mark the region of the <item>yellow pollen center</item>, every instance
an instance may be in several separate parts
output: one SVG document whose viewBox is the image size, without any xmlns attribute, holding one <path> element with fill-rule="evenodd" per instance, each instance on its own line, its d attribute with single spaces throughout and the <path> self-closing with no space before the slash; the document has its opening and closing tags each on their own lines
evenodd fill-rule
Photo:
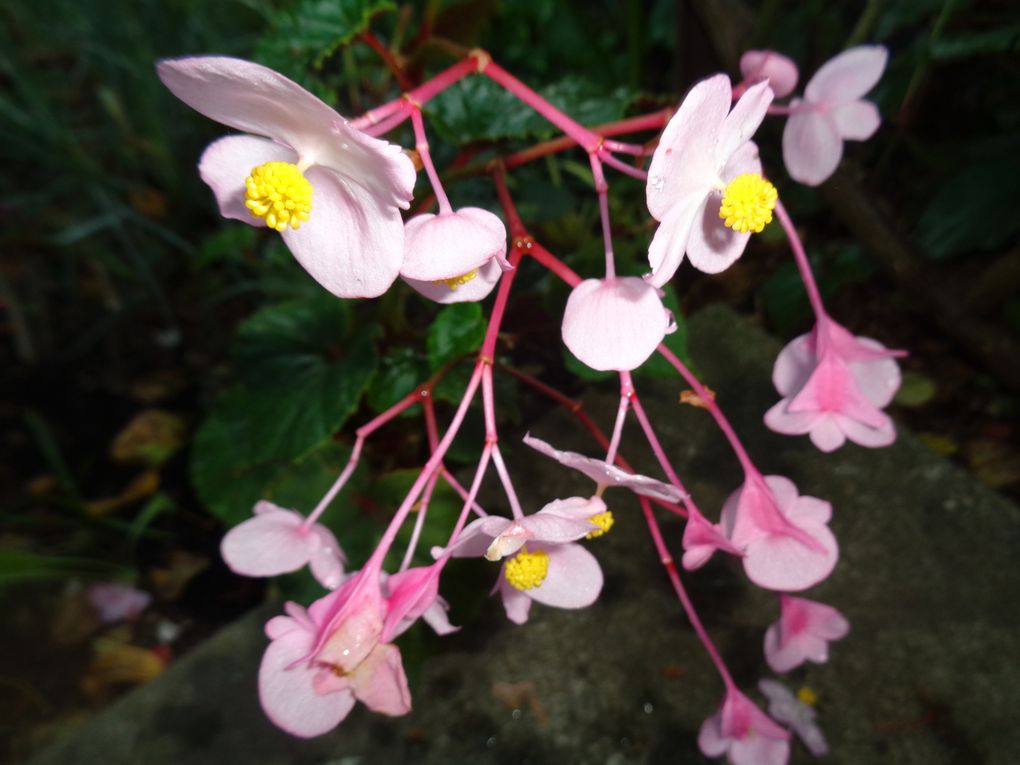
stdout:
<svg viewBox="0 0 1020 765">
<path fill-rule="evenodd" d="M 289 226 L 296 231 L 302 222 L 308 222 L 310 215 L 313 187 L 296 165 L 287 162 L 273 161 L 253 168 L 250 175 L 245 179 L 246 193 L 245 205 L 254 217 L 263 218 L 269 227 L 282 232 Z"/>
<path fill-rule="evenodd" d="M 588 533 L 585 538 L 590 539 L 602 536 L 611 529 L 615 521 L 611 511 L 607 510 L 587 518 L 589 522 L 596 525 L 598 528 Z"/>
<path fill-rule="evenodd" d="M 445 284 L 451 291 L 455 291 L 461 286 L 468 283 L 478 276 L 478 271 L 476 269 L 462 275 L 445 279 L 436 280 L 434 284 Z"/>
<path fill-rule="evenodd" d="M 818 698 L 816 693 L 810 688 L 805 686 L 798 690 L 797 695 L 798 700 L 807 705 L 812 706 L 816 705 Z"/>
<path fill-rule="evenodd" d="M 756 173 L 745 173 L 734 178 L 725 188 L 719 214 L 726 226 L 742 233 L 752 232 L 759 233 L 771 222 L 778 195 L 775 186 Z"/>
<path fill-rule="evenodd" d="M 541 585 L 547 576 L 549 564 L 549 557 L 547 552 L 541 550 L 533 552 L 528 552 L 526 547 L 522 547 L 519 553 L 506 562 L 504 571 L 506 580 L 510 585 L 519 590 L 526 590 L 533 589 Z"/>
</svg>

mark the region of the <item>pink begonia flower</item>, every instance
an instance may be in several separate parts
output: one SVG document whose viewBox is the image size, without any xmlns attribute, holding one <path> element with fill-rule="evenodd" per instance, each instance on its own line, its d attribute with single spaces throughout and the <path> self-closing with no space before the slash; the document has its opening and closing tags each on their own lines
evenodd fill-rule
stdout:
<svg viewBox="0 0 1020 765">
<path fill-rule="evenodd" d="M 598 534 L 602 529 L 593 519 L 607 512 L 605 503 L 599 498 L 572 497 L 551 502 L 536 513 L 518 520 L 492 516 L 477 519 L 467 526 L 450 548 L 432 550 L 435 556 L 471 557 L 481 555 L 492 561 L 504 559 L 495 590 L 499 591 L 507 617 L 517 624 L 526 623 L 532 601 L 559 608 L 574 609 L 586 607 L 596 600 L 601 591 L 603 580 L 601 568 L 593 555 L 573 540 Z"/>
<path fill-rule="evenodd" d="M 732 765 L 786 765 L 789 755 L 789 733 L 758 708 L 752 701 L 738 691 L 729 688 L 720 709 L 701 726 L 698 737 L 698 746 L 707 757 L 717 757 L 725 754 Z"/>
<path fill-rule="evenodd" d="M 802 702 L 783 685 L 775 680 L 761 679 L 758 686 L 769 702 L 768 713 L 774 720 L 791 728 L 814 756 L 821 757 L 828 754 L 828 745 L 822 732 L 815 722 L 817 712 L 810 706 Z"/>
<path fill-rule="evenodd" d="M 630 371 L 644 363 L 660 344 L 667 333 L 674 331 L 676 327 L 657 290 L 639 277 L 617 277 L 610 279 L 591 279 L 580 282 L 572 291 L 565 307 L 562 325 L 562 338 L 568 349 L 582 362 L 593 369 L 601 371 Z"/>
<path fill-rule="evenodd" d="M 837 541 L 827 526 L 831 513 L 831 504 L 817 498 L 799 495 L 793 482 L 783 476 L 748 476 L 743 485 L 728 498 L 722 511 L 719 527 L 710 527 L 722 531 L 733 547 L 741 553 L 745 571 L 751 581 L 764 588 L 782 591 L 796 591 L 805 589 L 825 579 L 834 568 L 839 556 Z M 714 542 L 707 535 L 692 547 L 695 564 L 703 564 L 715 549 L 731 550 Z"/>
<path fill-rule="evenodd" d="M 202 155 L 198 171 L 215 194 L 222 215 L 256 226 L 267 224 L 278 230 L 295 258 L 318 283 L 338 297 L 375 297 L 385 292 L 397 277 L 403 257 L 404 230 L 399 208 L 409 207 L 416 175 L 412 162 L 399 147 L 368 136 L 351 127 L 337 112 L 291 80 L 259 64 L 226 57 L 188 57 L 158 62 L 157 71 L 161 80 L 176 96 L 204 116 L 248 134 L 227 136 L 212 143 Z"/>
<path fill-rule="evenodd" d="M 767 628 L 764 640 L 764 651 L 767 662 L 774 672 L 785 673 L 799 666 L 806 661 L 821 663 L 828 661 L 828 643 L 846 637 L 850 624 L 839 611 L 831 606 L 803 598 L 780 595 L 781 618 Z"/>
<path fill-rule="evenodd" d="M 783 98 L 790 94 L 796 86 L 798 79 L 798 70 L 796 64 L 788 57 L 775 51 L 767 50 L 749 50 L 742 55 L 740 61 L 740 71 L 746 83 L 751 84 L 766 80 L 773 92 L 775 98 Z"/>
<path fill-rule="evenodd" d="M 881 121 L 877 106 L 861 98 L 875 86 L 884 71 L 889 53 L 883 46 L 860 46 L 845 51 L 826 62 L 815 74 L 806 86 L 803 100 L 795 99 L 791 102 L 792 113 L 785 126 L 782 142 L 784 162 L 791 177 L 804 184 L 814 186 L 823 182 L 834 172 L 842 157 L 844 140 L 866 140 L 877 130 Z"/>
<path fill-rule="evenodd" d="M 742 551 L 732 544 L 727 537 L 725 531 L 720 524 L 713 524 L 704 517 L 694 506 L 688 508 L 689 513 L 682 540 L 684 551 L 682 558 L 682 564 L 685 569 L 692 570 L 699 568 L 709 560 L 717 549 L 739 557 L 743 555 Z"/>
<path fill-rule="evenodd" d="M 103 623 L 112 623 L 127 619 L 133 619 L 148 607 L 152 600 L 152 596 L 148 592 L 115 582 L 92 584 L 87 591 L 87 596 L 90 603 L 95 609 Z"/>
<path fill-rule="evenodd" d="M 342 582 L 345 556 L 332 532 L 324 526 L 316 523 L 306 528 L 304 516 L 292 510 L 287 510 L 265 500 L 257 502 L 253 510 L 254 516 L 229 530 L 221 542 L 221 554 L 226 563 L 235 573 L 253 577 L 267 577 L 295 571 L 308 564 L 313 575 L 325 588 L 334 589 Z"/>
<path fill-rule="evenodd" d="M 438 581 L 442 568 L 442 561 L 429 566 L 412 568 L 383 578 L 383 590 L 388 602 L 388 610 L 381 639 L 384 642 L 390 642 L 409 628 L 418 618 L 422 618 L 437 634 L 443 635 L 458 631 L 459 627 L 451 625 L 447 616 L 448 604 L 438 593 Z"/>
<path fill-rule="evenodd" d="M 765 414 L 765 424 L 774 431 L 789 435 L 809 434 L 812 441 L 822 451 L 830 452 L 842 446 L 847 438 L 865 447 L 882 447 L 892 443 L 896 436 L 894 421 L 880 409 L 890 403 L 901 382 L 899 366 L 893 357 L 902 352 L 889 350 L 873 339 L 852 336 L 847 330 L 827 317 L 823 317 L 812 331 L 793 340 L 781 351 L 774 366 L 773 381 L 782 399 Z"/>
<path fill-rule="evenodd" d="M 383 641 L 387 604 L 381 593 L 378 572 L 365 569 L 346 580 L 342 587 L 312 604 L 307 611 L 294 603 L 286 604 L 287 616 L 276 616 L 266 624 L 266 634 L 272 641 L 265 651 L 259 671 L 259 695 L 264 711 L 276 725 L 295 736 L 312 737 L 328 732 L 343 720 L 359 700 L 374 711 L 393 716 L 405 714 L 411 709 L 411 701 L 398 647 Z"/>
<path fill-rule="evenodd" d="M 637 494 L 664 501 L 677 502 L 685 498 L 685 494 L 673 486 L 649 477 L 625 471 L 619 467 L 598 459 L 585 456 L 578 453 L 556 449 L 544 441 L 526 434 L 523 440 L 526 445 L 568 467 L 577 470 L 596 482 L 599 488 L 622 487 L 629 489 Z"/>
<path fill-rule="evenodd" d="M 752 175 L 760 178 L 762 168 L 757 148 L 750 139 L 762 121 L 774 96 L 766 81 L 750 86 L 730 111 L 732 90 L 729 78 L 722 74 L 701 81 L 692 88 L 664 130 L 649 167 L 646 198 L 649 211 L 660 223 L 649 249 L 649 260 L 652 271 L 647 281 L 660 288 L 672 278 L 686 253 L 693 266 L 707 273 L 717 273 L 726 269 L 741 255 L 750 236 L 748 228 L 742 232 L 726 226 L 719 214 L 724 192 L 737 177 Z"/>
<path fill-rule="evenodd" d="M 495 214 L 479 208 L 468 207 L 436 215 L 422 214 L 409 220 L 405 226 L 405 257 L 400 273 L 404 281 L 427 298 L 446 304 L 481 300 L 491 292 L 502 272 L 511 268 L 506 258 L 507 242 L 505 226 Z"/>
</svg>

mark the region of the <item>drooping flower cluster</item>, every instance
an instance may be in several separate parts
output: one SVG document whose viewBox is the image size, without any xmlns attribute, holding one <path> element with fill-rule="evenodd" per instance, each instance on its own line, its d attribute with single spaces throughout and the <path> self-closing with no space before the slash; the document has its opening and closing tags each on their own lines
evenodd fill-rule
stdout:
<svg viewBox="0 0 1020 765">
<path fill-rule="evenodd" d="M 790 753 L 790 727 L 816 755 L 828 750 L 812 709 L 774 681 L 762 680 L 771 718 L 739 691 L 687 599 L 652 509 L 652 502 L 685 517 L 682 568 L 697 570 L 719 550 L 739 559 L 750 582 L 779 593 L 780 618 L 764 632 L 764 659 L 776 673 L 828 658 L 828 643 L 845 637 L 850 625 L 834 607 L 784 593 L 804 591 L 829 577 L 839 557 L 828 501 L 804 496 L 788 478 L 760 473 L 710 393 L 662 342 L 677 326 L 661 294 L 686 259 L 703 273 L 720 273 L 741 258 L 751 237 L 777 218 L 787 235 L 816 312 L 816 328 L 788 344 L 777 358 L 773 378 L 782 399 L 764 415 L 769 428 L 786 434 L 808 434 L 818 448 L 831 452 L 848 439 L 865 446 L 885 446 L 896 437 L 892 421 L 884 411 L 901 381 L 895 355 L 875 340 L 854 337 L 825 313 L 801 243 L 773 184 L 765 178 L 753 135 L 769 112 L 789 115 L 783 138 L 783 157 L 793 179 L 815 186 L 831 174 L 841 158 L 843 139 L 866 139 L 880 124 L 877 108 L 861 99 L 875 84 L 887 62 L 884 48 L 866 47 L 843 52 L 821 68 L 788 107 L 772 105 L 795 90 L 798 70 L 791 60 L 773 51 L 749 51 L 741 58 L 742 81 L 734 87 L 723 73 L 695 83 L 665 127 L 646 170 L 620 163 L 613 151 L 647 157 L 644 147 L 607 140 L 578 124 L 477 51 L 434 80 L 354 122 L 379 134 L 409 117 L 414 129 L 417 155 L 430 180 L 438 210 L 403 219 L 417 178 L 413 163 L 401 148 L 361 131 L 303 88 L 261 65 L 217 56 L 160 61 L 158 75 L 172 92 L 199 112 L 243 133 L 219 139 L 205 150 L 198 167 L 225 217 L 276 230 L 309 275 L 337 297 L 378 297 L 399 278 L 427 299 L 443 304 L 484 299 L 504 277 L 470 380 L 443 439 L 438 437 L 430 380 L 360 429 L 350 461 L 322 502 L 307 516 L 264 500 L 222 539 L 222 556 L 235 573 L 271 577 L 307 567 L 328 593 L 306 608 L 293 603 L 266 624 L 268 645 L 259 672 L 259 695 L 267 716 L 297 737 L 319 736 L 343 721 L 357 702 L 388 716 L 410 712 L 411 698 L 396 639 L 420 619 L 441 635 L 454 631 L 439 591 L 440 575 L 453 558 L 478 556 L 500 564 L 495 587 L 510 622 L 525 624 L 533 603 L 568 609 L 590 606 L 602 593 L 603 569 L 583 542 L 601 537 L 616 523 L 603 494 L 619 486 L 637 494 L 658 553 L 726 687 L 722 705 L 701 727 L 697 742 L 707 756 L 726 756 L 732 765 L 784 765 Z M 498 447 L 493 380 L 497 340 L 517 262 L 531 248 L 497 161 L 494 179 L 515 240 L 509 258 L 504 221 L 484 208 L 451 206 L 429 155 L 421 103 L 472 71 L 486 75 L 540 112 L 590 155 L 606 248 L 605 276 L 581 278 L 541 247 L 530 254 L 571 285 L 560 332 L 565 347 L 589 368 L 620 373 L 620 406 L 604 459 L 561 450 L 527 434 L 525 445 L 596 483 L 590 494 L 554 499 L 532 514 L 524 514 Z M 424 408 L 430 455 L 367 562 L 353 573 L 334 534 L 319 520 L 356 466 L 364 437 L 418 403 Z M 685 490 L 641 405 L 630 374 L 658 350 L 694 389 L 694 397 L 723 430 L 745 475 L 713 522 Z M 648 250 L 649 273 L 643 277 L 616 275 L 603 164 L 645 179 L 648 211 L 658 224 Z M 430 565 L 412 565 L 434 485 L 441 479 L 461 493 L 464 506 L 445 546 L 433 548 Z M 442 463 L 480 389 L 486 437 L 471 490 L 465 491 Z M 619 452 L 624 420 L 632 410 L 668 481 L 633 473 Z M 479 487 L 490 463 L 497 471 L 511 515 L 487 514 L 477 502 Z M 412 513 L 418 514 L 402 564 L 390 575 L 382 568 L 399 530 Z M 94 602 L 101 611 L 114 600 L 112 591 Z"/>
</svg>

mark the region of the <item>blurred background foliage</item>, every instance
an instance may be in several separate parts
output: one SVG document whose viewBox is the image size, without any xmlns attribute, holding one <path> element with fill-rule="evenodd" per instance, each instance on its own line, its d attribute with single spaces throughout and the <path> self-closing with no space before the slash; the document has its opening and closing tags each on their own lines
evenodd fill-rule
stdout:
<svg viewBox="0 0 1020 765">
<path fill-rule="evenodd" d="M 157 603 L 123 636 L 125 645 L 181 649 L 263 597 L 263 584 L 233 578 L 217 559 L 221 530 L 245 518 L 259 496 L 307 511 L 328 486 L 348 456 L 354 429 L 440 369 L 449 371 L 436 391 L 441 417 L 457 399 L 485 324 L 479 305 L 436 309 L 400 283 L 378 301 L 334 301 L 303 273 L 274 234 L 221 219 L 194 166 L 205 144 L 225 131 L 175 100 L 155 78 L 157 58 L 212 52 L 255 59 L 285 72 L 347 115 L 357 115 L 453 62 L 464 47 L 485 46 L 501 64 L 583 122 L 594 124 L 674 106 L 694 80 L 723 68 L 733 74 L 737 54 L 748 47 L 774 47 L 799 62 L 803 83 L 823 61 L 849 45 L 880 41 L 892 51 L 888 71 L 872 95 L 885 119 L 879 134 L 865 144 L 850 144 L 841 172 L 818 191 L 786 179 L 778 146 L 783 124 L 769 122 L 759 135 L 766 167 L 799 224 L 834 315 L 856 331 L 912 351 L 896 412 L 933 448 L 955 458 L 997 489 L 1020 495 L 1016 392 L 1020 385 L 1020 222 L 1013 194 L 1020 168 L 1020 9 L 1006 0 L 604 1 L 392 0 L 15 0 L 0 7 L 1 250 L 3 479 L 0 584 L 120 579 L 154 593 Z M 485 162 L 555 135 L 551 127 L 484 78 L 469 78 L 427 105 L 429 139 L 453 203 L 497 207 Z M 725 275 L 710 278 L 683 268 L 667 298 L 679 317 L 719 299 L 756 318 L 785 339 L 810 328 L 808 307 L 780 230 L 772 226 Z M 532 233 L 585 277 L 599 274 L 602 260 L 597 208 L 586 159 L 575 150 L 513 170 L 510 188 Z M 327 518 L 355 560 L 363 556 L 426 453 L 419 413 L 412 409 L 407 425 L 386 428 L 371 439 L 356 479 Z M 501 361 L 542 377 L 575 397 L 600 378 L 570 359 L 556 338 L 567 289 L 526 261 L 502 336 Z M 612 216 L 621 272 L 639 274 L 653 229 L 640 182 L 612 173 Z M 508 441 L 551 405 L 504 374 L 498 395 Z M 17 693 L 3 699 L 5 726 L 54 719 L 82 702 L 73 692 L 43 713 Z M 481 426 L 477 411 L 449 457 L 454 467 L 472 462 Z M 77 589 L 36 589 L 65 620 Z M 454 497 L 440 494 L 431 512 L 439 527 L 458 511 Z M 64 691 L 78 674 L 62 670 L 29 682 Z M 33 600 L 8 602 L 13 619 L 39 620 Z M 396 66 L 388 66 L 362 36 L 370 27 Z M 308 581 L 292 576 L 282 587 L 308 598 Z M 68 655 L 88 670 L 78 642 Z M 671 343 L 683 353 L 683 320 Z M 421 173 L 416 204 L 429 195 Z M 389 137 L 410 146 L 406 128 Z"/>
</svg>

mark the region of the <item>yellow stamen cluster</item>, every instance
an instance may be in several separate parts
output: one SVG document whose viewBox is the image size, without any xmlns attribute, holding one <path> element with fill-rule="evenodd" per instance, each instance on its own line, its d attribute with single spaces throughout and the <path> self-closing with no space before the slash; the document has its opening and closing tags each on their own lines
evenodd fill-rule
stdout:
<svg viewBox="0 0 1020 765">
<path fill-rule="evenodd" d="M 589 523 L 595 524 L 598 528 L 588 533 L 585 538 L 590 539 L 596 538 L 602 536 L 611 529 L 615 521 L 611 511 L 607 510 L 587 518 Z"/>
<path fill-rule="evenodd" d="M 734 178 L 725 188 L 719 214 L 726 226 L 742 233 L 753 232 L 759 234 L 772 219 L 778 196 L 776 187 L 757 173 L 745 173 Z"/>
<path fill-rule="evenodd" d="M 461 286 L 468 283 L 478 276 L 478 271 L 476 269 L 462 275 L 445 279 L 437 280 L 433 283 L 440 284 L 445 284 L 451 291 L 455 291 Z"/>
<path fill-rule="evenodd" d="M 245 205 L 254 217 L 263 218 L 269 227 L 282 232 L 289 226 L 295 230 L 299 228 L 301 223 L 309 220 L 311 208 L 312 186 L 295 164 L 273 160 L 254 168 L 245 180 L 246 192 Z"/>
<path fill-rule="evenodd" d="M 800 688 L 797 693 L 798 700 L 807 705 L 812 706 L 816 705 L 818 700 L 817 694 L 809 687 L 805 686 Z"/>
<path fill-rule="evenodd" d="M 506 580 L 510 585 L 519 590 L 528 590 L 533 589 L 541 585 L 547 576 L 549 564 L 549 556 L 547 552 L 540 550 L 533 552 L 528 552 L 526 547 L 522 547 L 519 553 L 506 562 L 504 571 Z"/>
</svg>

